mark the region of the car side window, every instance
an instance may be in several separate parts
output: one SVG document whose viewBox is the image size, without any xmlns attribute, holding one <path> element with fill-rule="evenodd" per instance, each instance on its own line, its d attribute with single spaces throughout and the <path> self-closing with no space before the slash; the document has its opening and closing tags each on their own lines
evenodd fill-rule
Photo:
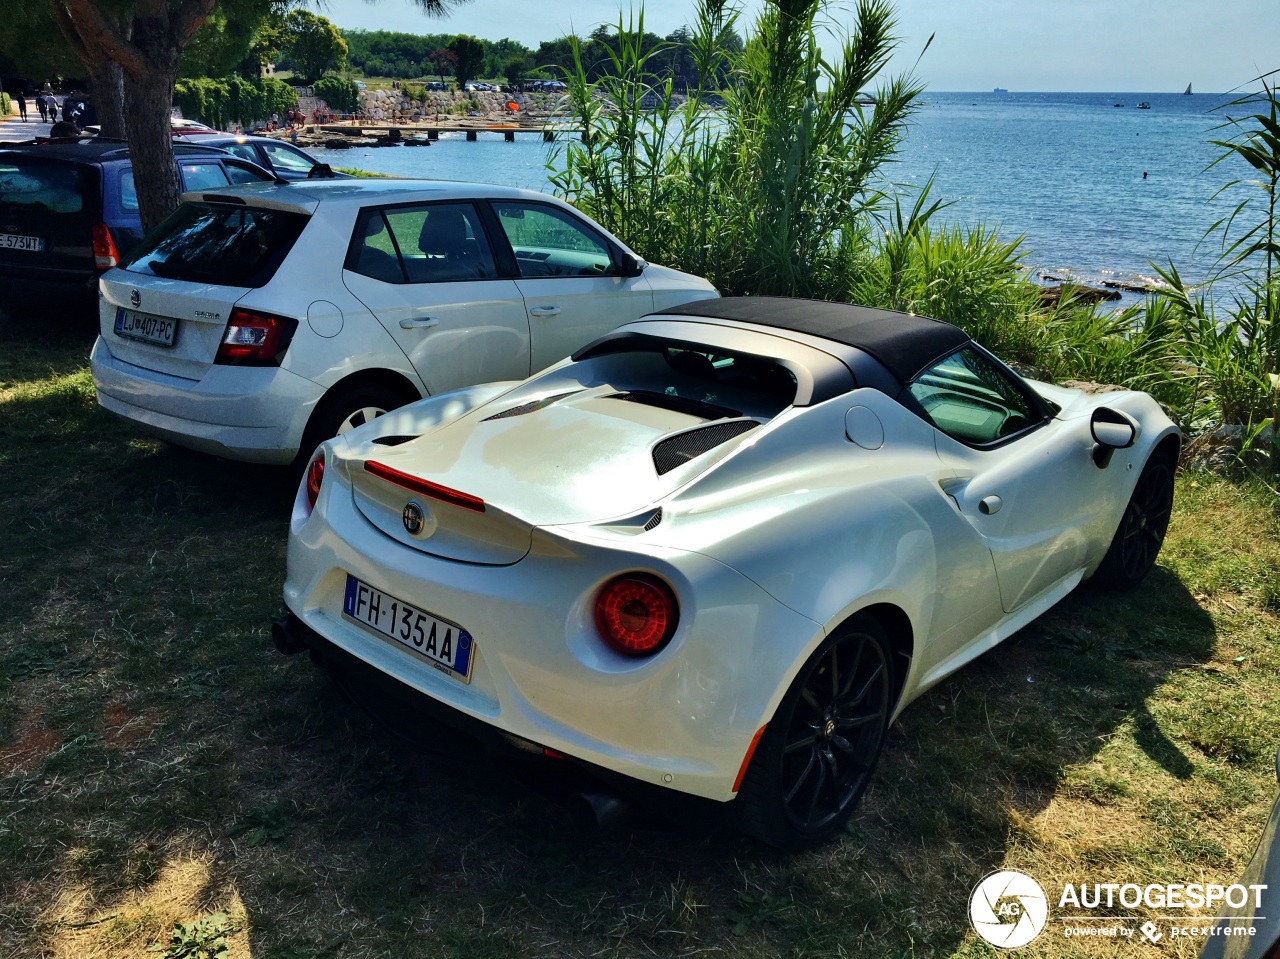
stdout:
<svg viewBox="0 0 1280 959">
<path fill-rule="evenodd" d="M 262 144 L 263 149 L 273 166 L 279 170 L 307 174 L 317 162 L 302 151 L 282 144 Z"/>
<path fill-rule="evenodd" d="M 355 237 L 346 265 L 347 269 L 385 282 L 404 283 L 448 282 L 496 278 L 497 270 L 491 249 L 475 206 L 469 203 L 435 203 L 416 206 L 366 210 L 357 221 Z"/>
<path fill-rule="evenodd" d="M 493 207 L 511 246 L 522 278 L 555 277 L 592 277 L 616 275 L 617 271 L 607 241 L 566 211 L 548 205 L 511 202 L 493 202 Z"/>
<path fill-rule="evenodd" d="M 236 156 L 254 163 L 260 163 L 261 159 L 251 145 L 247 143 L 234 142 L 221 145 L 221 147 Z"/>
<path fill-rule="evenodd" d="M 224 162 L 225 172 L 232 184 L 264 182 L 273 178 L 256 164 L 254 166 L 242 165 L 233 161 Z"/>
<path fill-rule="evenodd" d="M 977 446 L 992 445 L 1038 424 L 1043 418 L 1024 391 L 1007 373 L 978 351 L 966 347 L 922 372 L 907 388 L 907 392 L 930 422 L 939 430 L 965 444 Z"/>
<path fill-rule="evenodd" d="M 140 209 L 137 194 L 136 185 L 131 169 L 124 169 L 120 175 L 120 200 L 122 210 L 127 213 L 138 213 Z"/>
<path fill-rule="evenodd" d="M 189 162 L 185 161 L 180 164 L 181 172 L 185 190 L 192 191 L 221 187 L 229 185 L 229 179 L 221 164 L 214 162 Z"/>
</svg>

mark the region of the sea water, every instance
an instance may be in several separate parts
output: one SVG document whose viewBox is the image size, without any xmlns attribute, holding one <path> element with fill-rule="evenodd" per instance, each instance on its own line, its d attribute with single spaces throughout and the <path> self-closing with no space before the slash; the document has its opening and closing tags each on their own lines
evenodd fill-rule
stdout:
<svg viewBox="0 0 1280 959">
<path fill-rule="evenodd" d="M 1205 170 L 1222 151 L 1208 141 L 1227 137 L 1219 108 L 1229 97 L 1211 94 L 1103 93 L 926 93 L 897 160 L 881 170 L 908 198 L 933 176 L 933 198 L 951 202 L 939 222 L 995 228 L 1006 241 L 1021 237 L 1025 265 L 1048 282 L 1060 276 L 1087 283 L 1116 282 L 1139 285 L 1155 280 L 1152 265 L 1175 264 L 1184 277 L 1197 282 L 1207 274 L 1222 246 L 1205 232 L 1250 192 L 1245 187 L 1210 201 L 1222 184 L 1249 173 L 1239 159 Z M 488 182 L 547 191 L 552 148 L 534 133 L 520 133 L 512 143 L 497 134 L 481 132 L 475 142 L 467 142 L 464 134 L 445 134 L 431 147 L 356 148 L 344 152 L 317 150 L 316 154 L 332 164 L 397 175 Z"/>
</svg>

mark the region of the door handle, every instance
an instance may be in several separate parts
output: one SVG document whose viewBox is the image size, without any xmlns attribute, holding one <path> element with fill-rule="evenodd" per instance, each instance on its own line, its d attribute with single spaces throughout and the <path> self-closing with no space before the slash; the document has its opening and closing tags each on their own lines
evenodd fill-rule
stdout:
<svg viewBox="0 0 1280 959">
<path fill-rule="evenodd" d="M 438 325 L 439 319 L 428 317 L 422 318 L 404 318 L 399 321 L 400 328 L 406 330 L 423 329 L 427 329 Z"/>
<path fill-rule="evenodd" d="M 530 315 L 536 317 L 548 317 L 557 315 L 561 312 L 561 308 L 556 306 L 542 306 L 529 309 Z"/>
<path fill-rule="evenodd" d="M 981 499 L 978 504 L 979 511 L 985 515 L 991 515 L 999 512 L 1002 506 L 1002 499 L 997 495 L 992 494 Z"/>
</svg>

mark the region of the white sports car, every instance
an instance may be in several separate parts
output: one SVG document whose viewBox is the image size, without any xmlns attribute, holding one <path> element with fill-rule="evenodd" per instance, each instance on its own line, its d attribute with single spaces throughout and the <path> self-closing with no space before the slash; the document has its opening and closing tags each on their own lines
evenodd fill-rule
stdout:
<svg viewBox="0 0 1280 959">
<path fill-rule="evenodd" d="M 890 722 L 920 693 L 1033 620 L 1089 577 L 1108 587 L 1134 587 L 1154 565 L 1169 519 L 1181 434 L 1149 395 L 1132 391 L 1097 395 L 1024 380 L 953 326 L 917 316 L 816 301 L 738 297 L 696 302 L 628 323 L 531 379 L 465 389 L 412 404 L 321 446 L 307 470 L 293 509 L 284 597 L 290 611 L 272 631 L 283 652 L 310 648 L 341 669 L 372 669 L 481 737 L 594 773 L 603 781 L 733 803 L 740 826 L 768 843 L 795 849 L 831 837 L 845 822 L 868 783 Z"/>
</svg>

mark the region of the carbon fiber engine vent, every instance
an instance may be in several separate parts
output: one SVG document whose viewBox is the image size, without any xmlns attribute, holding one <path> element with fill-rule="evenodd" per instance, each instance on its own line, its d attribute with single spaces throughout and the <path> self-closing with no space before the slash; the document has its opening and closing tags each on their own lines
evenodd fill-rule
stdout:
<svg viewBox="0 0 1280 959">
<path fill-rule="evenodd" d="M 483 422 L 519 416 L 539 410 L 579 391 L 575 390 L 546 397 L 517 406 L 508 409 L 484 418 Z"/>
<path fill-rule="evenodd" d="M 758 422 L 751 420 L 737 420 L 694 429 L 660 441 L 653 449 L 653 462 L 658 475 L 662 475 L 707 452 L 719 445 L 758 426 Z"/>
<path fill-rule="evenodd" d="M 386 446 L 396 446 L 414 440 L 418 438 L 418 434 L 412 435 L 389 435 L 377 437 L 373 439 L 374 443 Z"/>
</svg>

